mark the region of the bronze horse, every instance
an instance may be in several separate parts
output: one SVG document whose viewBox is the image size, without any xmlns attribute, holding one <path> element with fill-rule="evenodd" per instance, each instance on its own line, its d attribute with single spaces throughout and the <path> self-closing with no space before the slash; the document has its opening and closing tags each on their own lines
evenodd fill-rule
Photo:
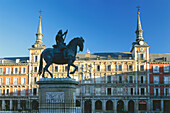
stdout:
<svg viewBox="0 0 170 113">
<path fill-rule="evenodd" d="M 78 68 L 77 66 L 72 63 L 76 60 L 75 59 L 77 52 L 77 46 L 79 46 L 80 51 L 83 51 L 84 44 L 82 43 L 84 43 L 84 39 L 81 37 L 79 38 L 75 38 L 71 40 L 67 46 L 67 51 L 66 51 L 68 59 L 64 59 L 63 55 L 59 48 L 48 48 L 44 50 L 41 54 L 39 69 L 39 73 L 37 74 L 41 75 L 43 69 L 43 71 L 42 77 L 44 77 L 44 74 L 46 70 L 51 76 L 51 78 L 53 78 L 53 74 L 48 70 L 48 68 L 52 63 L 59 64 L 68 64 L 67 73 L 67 77 L 70 78 L 72 78 L 69 75 L 70 65 L 74 67 L 74 68 L 73 72 L 70 72 L 70 74 L 74 74 L 75 72 Z M 45 60 L 46 64 L 47 65 L 43 68 L 43 59 Z"/>
</svg>

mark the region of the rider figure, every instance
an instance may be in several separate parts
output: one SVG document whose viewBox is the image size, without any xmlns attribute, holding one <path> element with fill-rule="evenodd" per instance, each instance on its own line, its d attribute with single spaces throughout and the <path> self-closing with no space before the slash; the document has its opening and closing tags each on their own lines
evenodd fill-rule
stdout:
<svg viewBox="0 0 170 113">
<path fill-rule="evenodd" d="M 62 34 L 62 30 L 59 30 L 58 34 L 56 36 L 56 43 L 57 45 L 52 46 L 55 48 L 59 47 L 60 51 L 63 52 L 64 59 L 68 59 L 68 57 L 66 55 L 66 49 L 67 47 L 65 43 L 64 44 L 65 37 L 66 39 L 66 35 L 68 31 L 67 29 L 65 33 L 64 31 L 64 34 Z M 64 37 L 63 38 L 63 36 L 64 36 Z"/>
</svg>

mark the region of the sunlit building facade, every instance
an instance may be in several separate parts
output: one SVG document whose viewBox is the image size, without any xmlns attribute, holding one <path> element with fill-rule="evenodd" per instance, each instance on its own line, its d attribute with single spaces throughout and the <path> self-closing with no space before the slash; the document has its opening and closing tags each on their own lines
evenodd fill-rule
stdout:
<svg viewBox="0 0 170 113">
<path fill-rule="evenodd" d="M 89 53 L 91 52 L 77 54 L 75 63 L 78 67 L 78 69 L 74 75 L 71 75 L 72 78 L 76 79 L 79 83 L 76 90 L 76 106 L 79 112 L 90 113 L 102 112 L 111 113 L 119 113 L 123 112 L 128 111 L 132 113 L 153 112 L 170 112 L 170 110 L 166 106 L 170 105 L 169 100 L 170 102 L 170 73 L 169 66 L 170 54 L 149 54 L 149 50 L 150 46 L 145 42 L 143 36 L 143 32 L 140 19 L 140 14 L 138 11 L 137 18 L 136 40 L 132 44 L 132 48 L 130 52 L 104 53 Z M 42 77 L 38 75 L 40 55 L 42 51 L 46 48 L 42 41 L 43 36 L 42 32 L 41 23 L 41 17 L 40 15 L 39 20 L 38 30 L 36 34 L 36 40 L 34 44 L 29 50 L 30 53 L 28 57 L 13 58 L 13 63 L 7 63 L 7 58 L 0 59 L 0 85 L 0 106 L 1 110 L 7 110 L 7 106 L 10 110 L 23 109 L 31 109 L 38 110 L 38 85 L 35 83 Z M 48 68 L 53 74 L 55 78 L 65 78 L 66 76 L 67 65 L 61 65 L 53 64 Z M 21 101 L 17 101 L 15 105 L 12 104 L 15 103 L 15 98 Z M 47 72 L 44 76 L 51 77 Z M 15 109 L 14 106 L 18 106 Z M 71 72 L 73 69 L 71 67 Z M 45 61 L 43 64 L 45 65 Z"/>
</svg>

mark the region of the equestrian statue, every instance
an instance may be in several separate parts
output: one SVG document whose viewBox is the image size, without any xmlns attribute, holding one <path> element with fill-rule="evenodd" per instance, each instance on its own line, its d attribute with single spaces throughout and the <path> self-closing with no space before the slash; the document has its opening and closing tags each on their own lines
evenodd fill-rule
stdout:
<svg viewBox="0 0 170 113">
<path fill-rule="evenodd" d="M 43 78 L 46 70 L 50 75 L 52 79 L 53 78 L 53 74 L 48 70 L 48 68 L 52 63 L 59 64 L 68 64 L 67 73 L 67 77 L 70 78 L 69 74 L 70 66 L 73 66 L 74 68 L 74 69 L 70 74 L 74 74 L 75 72 L 78 68 L 77 66 L 73 64 L 76 58 L 75 59 L 77 52 L 77 46 L 79 46 L 79 50 L 82 51 L 83 51 L 84 43 L 84 39 L 82 37 L 78 37 L 71 40 L 67 46 L 64 42 L 64 41 L 66 37 L 68 30 L 65 31 L 67 32 L 62 33 L 62 30 L 59 30 L 58 34 L 56 36 L 56 45 L 53 45 L 53 48 L 48 48 L 44 50 L 41 54 L 40 61 L 39 70 L 38 74 L 41 75 L 41 73 Z M 45 60 L 46 64 L 46 65 L 43 69 L 43 59 Z"/>
</svg>

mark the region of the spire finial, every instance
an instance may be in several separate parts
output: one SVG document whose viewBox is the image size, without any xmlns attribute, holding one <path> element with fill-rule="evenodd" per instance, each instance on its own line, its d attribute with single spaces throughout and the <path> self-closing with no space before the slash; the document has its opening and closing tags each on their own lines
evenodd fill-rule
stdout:
<svg viewBox="0 0 170 113">
<path fill-rule="evenodd" d="M 138 14 L 140 14 L 139 10 L 140 12 L 140 6 L 135 7 L 138 9 Z"/>
<path fill-rule="evenodd" d="M 40 9 L 39 14 L 39 18 L 41 18 L 42 9 L 41 11 Z"/>
</svg>

